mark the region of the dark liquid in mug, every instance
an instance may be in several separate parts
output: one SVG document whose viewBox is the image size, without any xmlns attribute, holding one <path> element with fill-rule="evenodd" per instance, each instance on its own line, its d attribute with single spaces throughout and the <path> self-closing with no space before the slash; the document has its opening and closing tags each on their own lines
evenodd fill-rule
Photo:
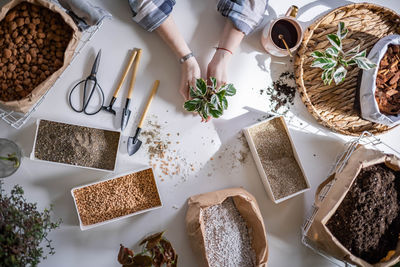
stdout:
<svg viewBox="0 0 400 267">
<path fill-rule="evenodd" d="M 297 43 L 298 39 L 298 33 L 296 28 L 291 22 L 287 20 L 281 19 L 275 23 L 271 31 L 271 37 L 273 41 L 279 48 L 286 49 L 285 45 L 281 39 L 279 39 L 279 35 L 282 34 L 289 48 L 290 48 L 294 47 Z"/>
</svg>

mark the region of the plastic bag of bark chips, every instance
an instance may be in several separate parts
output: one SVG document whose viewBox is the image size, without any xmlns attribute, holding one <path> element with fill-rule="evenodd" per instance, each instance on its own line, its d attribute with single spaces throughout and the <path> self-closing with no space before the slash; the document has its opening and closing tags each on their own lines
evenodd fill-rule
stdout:
<svg viewBox="0 0 400 267">
<path fill-rule="evenodd" d="M 77 46 L 81 37 L 81 33 L 71 17 L 58 6 L 50 1 L 42 0 L 12 0 L 0 9 L 0 38 L 5 42 L 0 42 L 0 46 L 2 50 L 0 72 L 0 105 L 11 111 L 27 113 L 53 85 L 71 61 Z M 5 46 L 8 42 L 11 45 Z"/>
<path fill-rule="evenodd" d="M 367 266 L 382 267 L 391 266 L 400 261 L 400 243 L 399 239 L 400 223 L 400 159 L 393 155 L 388 155 L 376 150 L 370 150 L 361 146 L 354 152 L 346 165 L 341 172 L 332 175 L 317 188 L 316 192 L 315 205 L 317 209 L 315 216 L 306 234 L 306 238 L 312 242 L 316 248 L 337 259 L 359 266 Z M 328 184 L 331 186 L 327 194 L 326 189 Z M 325 198 L 320 197 L 325 194 Z"/>
<path fill-rule="evenodd" d="M 189 198 L 186 219 L 187 232 L 191 241 L 191 244 L 196 253 L 201 256 L 202 266 L 213 267 L 244 266 L 248 267 L 253 266 L 267 266 L 268 252 L 268 248 L 265 229 L 262 216 L 255 198 L 245 190 L 240 188 L 232 188 L 193 196 Z"/>
<path fill-rule="evenodd" d="M 392 64 L 385 66 L 381 64 L 381 61 L 384 57 L 390 46 L 396 45 L 400 45 L 400 35 L 388 35 L 377 42 L 369 53 L 368 58 L 371 62 L 375 63 L 378 67 L 368 70 L 363 70 L 360 88 L 359 98 L 362 118 L 377 123 L 383 124 L 391 127 L 400 123 L 399 104 L 400 90 L 399 92 L 400 80 L 395 73 L 400 72 L 398 68 L 398 60 L 393 69 L 391 66 Z M 392 101 L 397 102 L 397 111 L 393 112 L 389 106 L 393 105 Z M 377 92 L 377 80 L 379 80 L 379 84 L 383 89 Z M 380 105 L 377 101 L 377 98 L 380 99 Z M 391 78 L 397 78 L 398 80 L 395 81 Z M 383 106 L 387 107 L 382 110 Z M 393 91 L 390 87 L 393 87 Z"/>
</svg>

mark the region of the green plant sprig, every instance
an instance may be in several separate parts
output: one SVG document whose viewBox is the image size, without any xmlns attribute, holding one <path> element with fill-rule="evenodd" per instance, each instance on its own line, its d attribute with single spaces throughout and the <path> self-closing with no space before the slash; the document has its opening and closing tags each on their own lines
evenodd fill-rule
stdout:
<svg viewBox="0 0 400 267">
<path fill-rule="evenodd" d="M 10 196 L 6 195 L 4 189 L 2 188 L 3 182 L 0 180 L 0 266 L 37 266 L 42 259 L 46 259 L 48 255 L 53 255 L 55 251 L 48 237 L 50 231 L 59 227 L 61 220 L 56 222 L 51 221 L 50 214 L 52 210 L 52 206 L 42 212 L 38 211 L 36 203 L 29 203 L 23 196 L 24 192 L 21 186 L 15 185 L 11 191 Z M 48 251 L 46 253 L 42 246 L 43 241 Z"/>
<path fill-rule="evenodd" d="M 360 69 L 367 70 L 377 67 L 377 65 L 371 62 L 366 56 L 366 50 L 360 51 L 360 45 L 357 46 L 345 52 L 342 46 L 342 41 L 348 33 L 348 30 L 345 26 L 344 22 L 339 22 L 338 26 L 338 30 L 336 34 L 328 34 L 327 38 L 332 46 L 328 48 L 323 52 L 319 51 L 315 51 L 310 55 L 315 58 L 311 66 L 320 68 L 324 70 L 321 77 L 325 85 L 330 85 L 333 79 L 337 85 L 344 81 L 347 74 L 347 67 L 354 65 L 357 65 Z"/>
<path fill-rule="evenodd" d="M 7 157 L 1 156 L 0 155 L 0 160 L 9 161 L 15 162 L 14 163 L 14 168 L 18 168 L 20 166 L 20 162 L 18 158 L 15 153 L 11 153 L 13 154 L 8 154 L 8 156 Z"/>
<path fill-rule="evenodd" d="M 124 267 L 159 267 L 163 266 L 168 267 L 177 267 L 178 256 L 173 248 L 171 244 L 167 239 L 163 237 L 164 232 L 160 232 L 149 236 L 140 242 L 142 243 L 138 244 L 142 246 L 142 252 L 136 254 L 130 249 L 120 245 L 120 249 L 118 255 L 118 262 Z"/>
<path fill-rule="evenodd" d="M 193 112 L 197 112 L 203 119 L 207 120 L 209 117 L 218 118 L 223 115 L 223 111 L 227 109 L 228 105 L 227 96 L 232 96 L 236 94 L 236 90 L 233 84 L 228 84 L 222 85 L 218 90 L 216 78 L 210 77 L 211 85 L 207 85 L 206 81 L 201 78 L 197 79 L 195 88 L 191 86 L 189 91 L 191 99 L 184 103 L 184 108 L 188 111 Z"/>
</svg>

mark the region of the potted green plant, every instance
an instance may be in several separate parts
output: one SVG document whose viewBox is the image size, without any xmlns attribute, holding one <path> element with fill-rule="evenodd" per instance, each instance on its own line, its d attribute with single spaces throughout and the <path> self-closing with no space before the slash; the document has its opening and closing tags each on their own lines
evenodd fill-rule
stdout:
<svg viewBox="0 0 400 267">
<path fill-rule="evenodd" d="M 315 51 L 310 55 L 315 58 L 311 66 L 323 69 L 321 77 L 325 85 L 330 85 L 333 79 L 337 85 L 343 82 L 347 74 L 347 69 L 349 66 L 356 65 L 361 69 L 368 70 L 376 67 L 376 64 L 372 63 L 366 56 L 366 50 L 360 51 L 360 45 L 357 46 L 347 51 L 343 51 L 343 44 L 342 42 L 348 33 L 348 30 L 345 26 L 344 22 L 339 22 L 338 26 L 338 30 L 336 34 L 333 33 L 326 36 L 332 46 L 323 51 Z"/>
<path fill-rule="evenodd" d="M 6 194 L 3 188 L 3 182 L 0 180 L 0 266 L 37 266 L 42 259 L 46 259 L 47 255 L 51 255 L 55 253 L 54 249 L 51 244 L 52 241 L 48 239 L 49 232 L 59 226 L 60 221 L 54 222 L 50 219 L 50 215 L 52 208 L 46 209 L 42 212 L 38 211 L 36 203 L 29 203 L 24 197 L 24 192 L 21 186 L 15 185 L 11 191 L 10 195 Z M 41 245 L 44 243 L 48 249 L 46 253 Z"/>
<path fill-rule="evenodd" d="M 218 118 L 223 115 L 224 110 L 228 108 L 227 96 L 233 96 L 236 94 L 236 90 L 233 84 L 225 84 L 218 88 L 217 85 L 216 78 L 212 77 L 210 79 L 211 84 L 207 85 L 206 81 L 201 78 L 197 79 L 195 88 L 191 86 L 190 89 L 190 99 L 184 103 L 184 108 L 188 111 L 192 112 L 196 112 L 205 120 L 211 117 Z"/>
<path fill-rule="evenodd" d="M 118 262 L 124 267 L 159 267 L 163 266 L 168 267 L 177 267 L 178 256 L 175 251 L 170 242 L 163 236 L 164 232 L 160 232 L 149 236 L 140 242 L 141 247 L 142 245 L 142 252 L 136 254 L 130 249 L 120 245 L 120 249 L 118 255 Z"/>
</svg>

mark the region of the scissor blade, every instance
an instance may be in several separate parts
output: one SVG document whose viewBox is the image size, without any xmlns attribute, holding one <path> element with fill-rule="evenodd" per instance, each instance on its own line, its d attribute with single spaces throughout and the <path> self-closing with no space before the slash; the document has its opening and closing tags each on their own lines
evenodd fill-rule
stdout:
<svg viewBox="0 0 400 267">
<path fill-rule="evenodd" d="M 91 75 L 96 76 L 99 66 L 100 62 L 101 54 L 101 48 L 98 53 L 94 62 L 93 67 L 92 65 Z"/>
</svg>

